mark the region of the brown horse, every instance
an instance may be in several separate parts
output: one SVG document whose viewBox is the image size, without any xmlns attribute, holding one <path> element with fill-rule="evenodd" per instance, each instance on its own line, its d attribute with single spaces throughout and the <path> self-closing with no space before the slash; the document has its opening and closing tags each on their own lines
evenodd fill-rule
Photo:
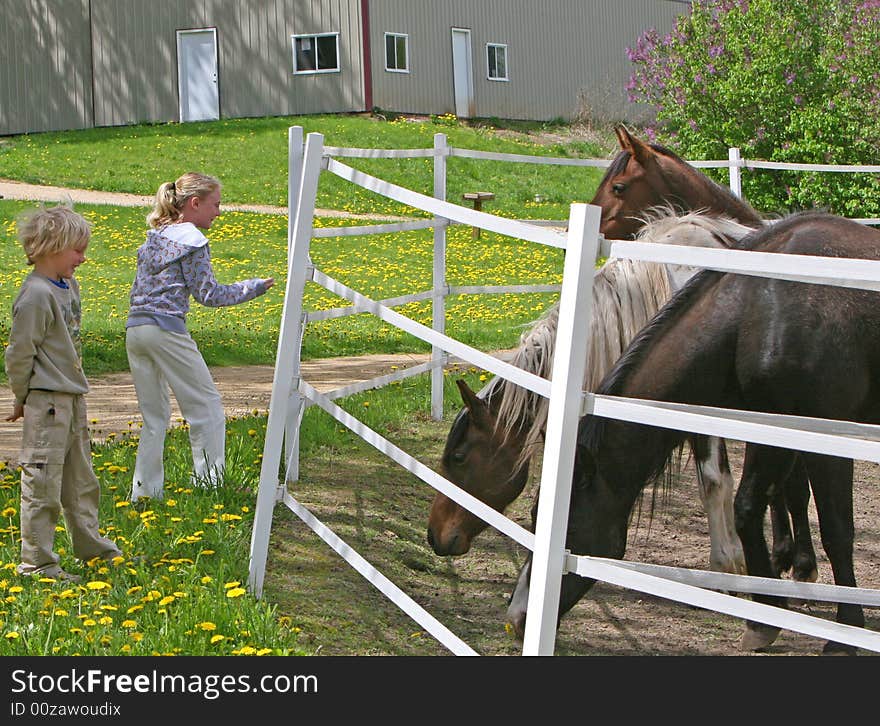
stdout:
<svg viewBox="0 0 880 726">
<path fill-rule="evenodd" d="M 458 383 L 465 405 L 450 430 L 441 463 L 445 475 L 456 484 L 501 512 L 524 490 L 531 458 L 543 439 L 547 410 L 547 399 L 497 376 L 477 395 L 461 379 Z M 695 268 L 611 259 L 595 274 L 593 288 L 593 314 L 590 321 L 591 348 L 583 388 L 593 390 L 630 342 L 682 282 L 695 272 Z M 691 443 L 710 532 L 710 567 L 720 571 L 743 572 L 745 565 L 733 522 L 733 482 L 722 441 L 696 436 Z M 639 240 L 696 246 L 727 246 L 753 230 L 728 219 L 691 213 L 678 218 L 668 213 L 645 226 L 639 234 Z M 472 541 L 486 526 L 485 522 L 450 498 L 437 493 L 429 515 L 428 540 L 437 555 L 461 555 L 468 551 Z M 546 378 L 552 365 L 559 305 L 554 306 L 526 332 L 510 360 L 512 364 Z"/>
<path fill-rule="evenodd" d="M 644 142 L 633 136 L 621 125 L 615 129 L 621 150 L 606 171 L 591 203 L 602 208 L 600 231 L 607 239 L 631 239 L 643 225 L 646 212 L 658 206 L 670 206 L 680 212 L 699 211 L 730 218 L 754 229 L 764 225 L 764 221 L 756 211 L 743 201 L 664 147 Z"/>
<path fill-rule="evenodd" d="M 654 318 L 639 335 L 596 390 L 600 394 L 876 424 L 880 418 L 880 294 L 872 292 L 708 271 L 697 274 Z M 566 545 L 573 553 L 621 559 L 625 553 L 630 512 L 642 489 L 663 469 L 668 456 L 687 433 L 586 415 L 579 427 Z M 809 478 L 821 526 L 822 541 L 837 585 L 856 587 L 853 565 L 854 530 L 852 501 L 853 463 L 848 459 L 748 443 L 742 480 L 735 499 L 736 525 L 744 549 L 749 576 L 775 576 L 762 528 L 771 490 L 783 483 L 799 459 Z M 880 260 L 880 232 L 843 218 L 814 213 L 793 216 L 752 234 L 740 243 L 742 250 Z M 588 591 L 594 581 L 566 573 L 562 579 L 559 614 L 564 614 Z M 507 614 L 520 631 L 525 624 L 529 567 L 526 563 Z M 780 629 L 751 622 L 742 642 L 745 649 L 760 649 L 772 643 Z M 838 604 L 837 622 L 863 628 L 862 606 Z M 785 606 L 785 598 L 755 594 L 756 601 Z M 829 642 L 825 652 L 855 652 L 853 646 Z"/>
<path fill-rule="evenodd" d="M 762 227 L 765 223 L 758 213 L 747 204 L 663 146 L 644 142 L 634 136 L 620 124 L 615 130 L 621 149 L 607 170 L 591 202 L 603 209 L 600 232 L 610 239 L 627 239 L 633 237 L 642 226 L 646 211 L 663 203 L 681 211 L 704 210 L 711 214 L 724 215 L 752 228 Z M 791 569 L 793 578 L 800 581 L 816 581 L 818 573 L 808 520 L 809 486 L 802 462 L 796 461 L 790 476 L 783 487 L 779 487 L 770 506 L 770 515 L 773 534 L 772 562 L 777 575 Z"/>
<path fill-rule="evenodd" d="M 521 493 L 527 480 L 529 459 L 544 430 L 536 414 L 541 404 L 532 401 L 530 410 L 510 403 L 523 390 L 495 378 L 479 397 L 462 387 L 465 406 L 456 419 L 448 436 L 442 462 L 446 477 L 501 512 Z M 730 218 L 751 229 L 764 225 L 759 215 L 746 204 L 665 148 L 642 142 L 621 126 L 616 129 L 621 149 L 603 177 L 592 203 L 603 207 L 600 231 L 608 238 L 626 238 L 635 235 L 659 207 L 672 205 L 679 210 L 703 210 L 720 219 Z M 693 442 L 700 490 L 710 521 L 710 567 L 723 571 L 742 572 L 741 548 L 733 532 L 732 480 L 723 440 L 695 438 Z M 795 579 L 815 580 L 816 567 L 807 518 L 808 492 L 805 481 L 791 490 L 800 497 L 792 503 L 795 537 L 791 533 L 784 504 L 773 505 L 774 563 L 780 573 L 794 566 Z M 428 539 L 437 555 L 457 555 L 469 551 L 471 540 L 487 526 L 484 522 L 443 494 L 436 494 L 429 517 Z M 522 340 L 514 364 L 545 377 L 549 375 L 553 339 L 543 319 Z M 637 331 L 618 324 L 615 333 L 594 325 L 592 334 L 618 336 L 618 353 Z M 588 363 L 588 374 L 597 382 L 614 358 Z M 594 309 L 601 311 L 603 298 L 594 292 Z M 616 275 L 617 284 L 628 284 Z M 742 237 L 741 231 L 727 239 Z M 519 421 L 513 414 L 521 411 Z"/>
</svg>

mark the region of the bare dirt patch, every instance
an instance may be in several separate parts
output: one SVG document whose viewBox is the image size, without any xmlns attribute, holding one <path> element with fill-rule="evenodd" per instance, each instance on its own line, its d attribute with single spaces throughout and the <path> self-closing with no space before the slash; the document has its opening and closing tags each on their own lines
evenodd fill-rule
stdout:
<svg viewBox="0 0 880 726">
<path fill-rule="evenodd" d="M 90 432 L 94 441 L 104 441 L 111 432 L 118 435 L 139 429 L 141 422 L 135 390 L 129 372 L 123 372 L 90 379 L 90 391 L 86 398 L 90 421 Z M 413 354 L 367 355 L 304 361 L 302 365 L 303 376 L 320 391 L 332 390 L 337 387 L 391 373 L 394 367 L 403 368 L 426 361 L 427 355 Z M 241 416 L 251 414 L 255 411 L 264 414 L 268 411 L 273 383 L 274 366 L 228 366 L 211 368 L 211 372 L 223 400 L 227 416 Z M 0 412 L 5 412 L 0 419 L 0 461 L 16 464 L 21 438 L 22 420 L 12 423 L 1 420 L 13 409 L 13 397 L 7 385 L 0 388 Z M 172 426 L 180 423 L 181 413 L 172 395 Z"/>
<path fill-rule="evenodd" d="M 491 528 L 478 537 L 469 554 L 456 558 L 437 558 L 425 541 L 427 518 L 433 491 L 388 460 L 383 460 L 365 444 L 348 451 L 325 451 L 302 464 L 301 477 L 291 492 L 343 539 L 472 648 L 483 655 L 520 655 L 522 646 L 503 627 L 507 603 L 526 551 Z M 278 506 L 273 527 L 265 596 L 302 629 L 301 642 L 319 655 L 449 655 L 447 650 L 393 605 L 333 552 L 283 505 Z M 600 583 L 561 622 L 556 643 L 556 655 L 711 655 L 720 656 L 756 655 L 738 649 L 743 623 L 738 619 Z M 681 480 L 657 503 L 653 519 L 645 513 L 631 528 L 626 559 L 697 569 L 708 569 L 708 532 L 691 465 L 685 467 Z M 856 574 L 861 587 L 880 587 L 880 541 L 877 530 L 880 487 L 875 464 L 857 463 L 855 488 Z M 451 421 L 439 422 L 415 421 L 411 431 L 393 431 L 393 441 L 428 465 L 436 465 Z M 821 653 L 822 641 L 785 630 L 766 655 L 811 655 Z M 811 518 L 822 583 L 834 582 L 819 540 L 817 517 L 813 508 Z M 527 527 L 531 495 L 524 494 L 507 514 Z M 833 605 L 814 602 L 796 607 L 798 611 L 833 620 Z M 738 477 L 743 446 L 734 444 L 730 455 Z M 880 612 L 867 609 L 867 627 L 880 629 Z"/>
</svg>

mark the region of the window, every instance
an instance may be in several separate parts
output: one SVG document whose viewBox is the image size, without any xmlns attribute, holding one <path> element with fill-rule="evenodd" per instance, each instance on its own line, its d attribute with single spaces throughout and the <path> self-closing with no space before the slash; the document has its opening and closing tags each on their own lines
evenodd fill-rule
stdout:
<svg viewBox="0 0 880 726">
<path fill-rule="evenodd" d="M 339 72 L 338 33 L 326 33 L 328 34 L 305 35 L 292 35 L 293 49 L 293 61 L 294 73 L 310 73 Z"/>
<path fill-rule="evenodd" d="M 389 33 L 385 32 L 385 71 L 409 73 L 408 54 L 408 35 L 395 33 Z"/>
<path fill-rule="evenodd" d="M 508 81 L 507 66 L 507 46 L 502 44 L 497 44 L 489 43 L 487 46 L 487 58 L 488 80 Z"/>
</svg>

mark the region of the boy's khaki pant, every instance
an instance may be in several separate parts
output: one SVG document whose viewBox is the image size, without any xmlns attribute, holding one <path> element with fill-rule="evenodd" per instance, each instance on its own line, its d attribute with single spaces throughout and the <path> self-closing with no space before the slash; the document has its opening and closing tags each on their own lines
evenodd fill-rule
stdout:
<svg viewBox="0 0 880 726">
<path fill-rule="evenodd" d="M 55 567 L 60 557 L 54 551 L 55 528 L 62 510 L 76 557 L 85 560 L 98 556 L 108 559 L 121 554 L 114 542 L 100 535 L 98 529 L 100 486 L 92 467 L 85 399 L 84 395 L 31 390 L 25 403 L 21 463 L 21 563 L 18 568 L 19 573 L 28 574 Z"/>
</svg>

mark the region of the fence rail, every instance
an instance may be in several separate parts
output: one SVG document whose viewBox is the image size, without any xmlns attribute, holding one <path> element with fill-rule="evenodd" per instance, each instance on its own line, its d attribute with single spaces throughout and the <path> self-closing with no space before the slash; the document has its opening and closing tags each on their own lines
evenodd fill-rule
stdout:
<svg viewBox="0 0 880 726">
<path fill-rule="evenodd" d="M 797 449 L 880 462 L 880 428 L 859 423 L 766 414 L 587 394 L 580 389 L 589 341 L 580 332 L 591 314 L 593 260 L 598 248 L 598 208 L 572 204 L 567 236 L 445 203 L 444 175 L 435 173 L 434 199 L 357 172 L 324 156 L 323 137 L 314 133 L 302 152 L 301 131 L 291 130 L 291 169 L 298 177 L 290 180 L 291 220 L 289 269 L 252 538 L 249 584 L 257 596 L 261 595 L 274 504 L 283 501 L 352 566 L 454 653 L 470 655 L 474 652 L 311 515 L 286 490 L 298 455 L 298 426 L 306 400 L 316 404 L 389 457 L 533 552 L 524 654 L 553 654 L 561 575 L 567 571 L 685 603 L 880 652 L 880 634 L 711 591 L 720 587 L 735 592 L 764 592 L 877 606 L 880 602 L 878 591 L 701 572 L 567 554 L 564 549 L 577 419 L 585 412 L 685 431 L 695 431 Z M 535 533 L 530 533 L 425 466 L 331 402 L 340 392 L 322 395 L 299 377 L 299 347 L 308 317 L 304 315 L 302 295 L 308 279 L 349 300 L 354 311 L 371 313 L 430 343 L 434 349 L 451 353 L 550 399 Z M 435 259 L 434 313 L 432 329 L 415 322 L 320 272 L 309 261 L 318 176 L 324 169 L 390 198 L 414 204 L 440 217 L 498 231 L 566 249 L 553 373 L 549 382 L 444 335 L 437 311 L 449 289 L 441 282 L 446 250 L 439 250 L 440 264 Z M 687 264 L 740 273 L 880 290 L 880 262 L 777 254 L 769 256 L 750 251 L 688 249 Z M 610 248 L 615 257 L 682 263 L 680 246 L 616 242 Z M 287 475 L 279 483 L 282 447 L 287 452 Z M 445 241 L 445 225 L 435 224 L 435 243 Z M 383 385 L 409 374 L 404 371 L 381 377 Z M 440 357 L 420 369 L 437 375 Z M 444 139 L 434 145 L 442 151 Z"/>
</svg>

